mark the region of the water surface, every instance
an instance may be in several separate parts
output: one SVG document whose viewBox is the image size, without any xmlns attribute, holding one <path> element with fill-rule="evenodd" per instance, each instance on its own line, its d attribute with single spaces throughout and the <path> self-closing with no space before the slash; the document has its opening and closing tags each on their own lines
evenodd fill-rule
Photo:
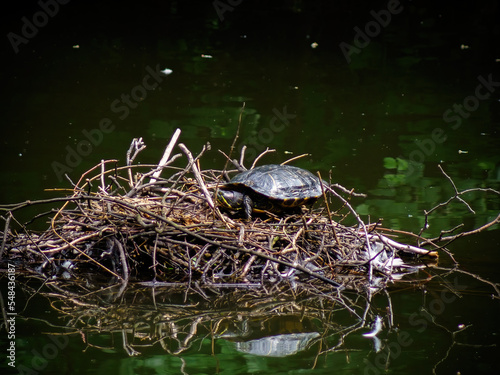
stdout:
<svg viewBox="0 0 500 375">
<path fill-rule="evenodd" d="M 500 173 L 499 137 L 500 95 L 498 4 L 494 1 L 448 6 L 426 2 L 401 2 L 401 10 L 365 44 L 356 46 L 356 32 L 375 20 L 372 13 L 387 9 L 387 3 L 334 4 L 326 1 L 238 2 L 220 16 L 213 4 L 232 2 L 146 2 L 115 5 L 64 4 L 17 53 L 7 39 L 2 47 L 6 66 L 2 74 L 2 160 L 0 202 L 7 203 L 51 197 L 62 193 L 43 189 L 71 187 L 64 173 L 74 180 L 102 159 L 117 158 L 122 164 L 132 138 L 143 137 L 148 147 L 140 156 L 141 163 L 157 163 L 175 128 L 182 128 L 181 139 L 195 154 L 209 141 L 213 149 L 202 158 L 202 168 L 222 168 L 225 161 L 218 149 L 228 152 L 237 130 L 239 116 L 244 107 L 237 146 L 248 145 L 246 164 L 267 147 L 278 150 L 264 158 L 261 163 L 279 163 L 294 155 L 310 154 L 294 164 L 332 177 L 333 181 L 369 195 L 352 203 L 367 222 L 383 218 L 385 227 L 418 233 L 424 224 L 424 212 L 454 195 L 453 186 L 437 167 L 441 165 L 459 190 L 477 187 L 499 189 Z M 167 354 L 159 345 L 145 349 L 140 356 L 128 357 L 120 343 L 121 335 L 93 337 L 103 347 L 87 346 L 84 339 L 74 334 L 47 362 L 42 373 L 177 373 L 181 374 L 354 373 L 379 374 L 386 366 L 391 373 L 494 373 L 498 368 L 498 296 L 492 287 L 465 273 L 443 273 L 422 287 L 398 285 L 389 291 L 394 312 L 394 330 L 381 332 L 382 348 L 377 354 L 373 342 L 357 332 L 347 337 L 343 350 L 325 353 L 325 345 L 335 346 L 336 335 L 284 357 L 273 357 L 240 351 L 235 343 L 251 339 L 212 338 L 202 329 L 190 349 L 177 355 Z M 52 341 L 46 333 L 58 331 L 44 321 L 63 323 L 44 297 L 19 294 L 19 299 L 27 304 L 18 326 L 18 363 L 33 368 L 33 359 Z M 499 214 L 500 200 L 495 194 L 476 192 L 463 196 L 475 213 L 458 201 L 433 213 L 426 235 L 432 236 L 463 223 L 461 230 L 473 230 L 493 220 Z M 461 239 L 448 246 L 463 270 L 498 284 L 499 225 L 477 235 Z M 13 10 L 3 32 L 20 34 L 24 15 L 30 20 L 39 9 L 38 3 Z M 372 303 L 382 312 L 389 305 L 387 295 L 379 294 Z M 346 58 L 339 44 L 346 43 L 359 49 Z M 325 334 L 317 321 L 301 330 Z M 284 334 L 283 325 L 268 327 L 270 335 Z M 341 316 L 333 323 L 348 324 L 349 317 Z M 20 217 L 26 220 L 36 211 L 26 210 Z M 173 71 L 169 76 L 157 72 L 167 68 Z M 445 256 L 440 266 L 451 267 Z M 442 294 L 452 286 L 456 294 Z"/>
</svg>

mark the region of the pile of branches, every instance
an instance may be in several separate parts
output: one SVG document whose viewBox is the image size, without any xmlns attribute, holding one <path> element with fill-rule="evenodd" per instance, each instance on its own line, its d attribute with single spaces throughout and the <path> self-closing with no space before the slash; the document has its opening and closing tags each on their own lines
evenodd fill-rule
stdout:
<svg viewBox="0 0 500 375">
<path fill-rule="evenodd" d="M 325 186 L 325 200 L 335 199 L 341 207 L 331 213 L 328 203 L 317 209 L 305 210 L 300 214 L 277 217 L 271 214 L 248 221 L 236 218 L 219 210 L 213 198 L 227 175 L 239 170 L 201 170 L 200 161 L 206 146 L 195 159 L 185 145 L 177 143 L 180 131 L 176 131 L 158 165 L 135 164 L 134 160 L 145 147 L 142 139 L 134 139 L 127 153 L 127 165 L 119 167 L 116 160 L 107 160 L 88 171 L 75 183 L 70 196 L 40 201 L 0 206 L 6 213 L 0 253 L 0 260 L 14 262 L 27 272 L 49 278 L 71 279 L 96 274 L 126 283 L 130 280 L 175 283 L 196 283 L 206 286 L 261 286 L 286 280 L 294 284 L 316 281 L 328 288 L 344 288 L 371 292 L 381 290 L 389 283 L 422 267 L 422 258 L 437 260 L 437 245 L 427 240 L 430 250 L 397 242 L 375 224 L 365 224 L 349 203 L 357 194 L 338 185 Z M 41 233 L 29 230 L 14 218 L 14 212 L 32 204 L 63 202 L 62 206 L 51 212 L 50 227 Z M 176 145 L 189 161 L 183 169 L 172 165 L 182 154 L 171 155 Z M 358 225 L 346 226 L 341 223 L 348 216 L 355 219 Z M 411 254 L 410 259 L 401 260 L 404 253 Z M 241 169 L 243 163 L 232 162 Z M 16 221 L 20 228 L 12 229 Z"/>
</svg>

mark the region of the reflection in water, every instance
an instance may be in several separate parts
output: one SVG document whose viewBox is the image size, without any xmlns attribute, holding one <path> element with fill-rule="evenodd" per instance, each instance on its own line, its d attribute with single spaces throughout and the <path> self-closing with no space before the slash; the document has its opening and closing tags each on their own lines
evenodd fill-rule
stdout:
<svg viewBox="0 0 500 375">
<path fill-rule="evenodd" d="M 295 354 L 321 341 L 325 343 L 337 340 L 364 326 L 364 322 L 372 309 L 367 300 L 359 297 L 351 301 L 347 296 L 331 295 L 320 296 L 303 292 L 290 293 L 289 283 L 271 286 L 268 292 L 257 289 L 231 289 L 209 288 L 188 290 L 184 284 L 147 288 L 138 286 L 125 288 L 122 283 L 102 289 L 70 282 L 63 284 L 50 282 L 40 288 L 40 293 L 47 298 L 58 317 L 46 322 L 53 332 L 82 337 L 87 345 L 96 349 L 111 348 L 124 350 L 129 355 L 137 355 L 149 346 L 176 355 L 195 350 L 198 344 L 206 338 L 229 340 L 236 343 L 236 349 L 247 353 L 280 357 Z M 119 341 L 109 340 L 117 334 L 122 337 Z M 24 286 L 29 291 L 29 279 Z"/>
<path fill-rule="evenodd" d="M 321 335 L 317 332 L 311 332 L 309 333 L 299 333 L 278 335 L 261 338 L 244 342 L 236 342 L 236 349 L 241 352 L 260 356 L 277 357 L 283 357 L 296 354 L 301 351 L 305 350 L 313 340 Z"/>
<path fill-rule="evenodd" d="M 413 348 L 412 343 L 431 333 L 444 330 L 452 338 L 448 350 L 457 344 L 456 334 L 468 328 L 462 324 L 457 332 L 443 327 L 437 320 L 462 296 L 464 285 L 460 285 L 450 269 L 433 270 L 431 280 L 450 279 L 442 291 L 429 289 L 429 293 L 442 295 L 422 302 L 422 306 L 413 306 L 408 317 L 400 316 L 405 307 L 399 302 L 394 302 L 391 294 L 380 295 L 370 301 L 358 294 L 345 292 L 341 294 L 321 294 L 291 289 L 288 283 L 269 285 L 265 291 L 260 288 L 202 288 L 198 285 L 159 283 L 155 286 L 115 284 L 104 288 L 99 280 L 82 283 L 72 281 L 39 283 L 35 278 L 19 279 L 20 286 L 27 295 L 35 295 L 20 318 L 28 326 L 32 315 L 39 316 L 38 305 L 47 306 L 48 310 L 40 321 L 38 330 L 55 338 L 73 346 L 79 342 L 87 347 L 85 351 L 102 353 L 103 360 L 110 353 L 124 353 L 131 358 L 148 353 L 156 355 L 167 354 L 180 358 L 184 366 L 197 366 L 195 360 L 199 356 L 218 357 L 220 361 L 231 361 L 243 354 L 247 363 L 252 363 L 251 357 L 304 359 L 307 368 L 313 368 L 322 361 L 349 362 L 349 352 L 362 352 L 365 363 L 379 369 L 380 361 L 391 360 L 395 361 L 401 356 L 406 357 L 405 351 Z M 400 285 L 413 284 L 425 290 L 424 283 L 429 283 L 429 272 L 427 279 L 402 280 Z M 447 356 L 445 348 L 441 348 L 432 365 L 436 366 Z M 368 345 L 363 336 L 373 339 L 373 349 Z M 488 349 L 491 345 L 486 343 L 483 348 Z M 20 342 L 20 350 L 26 346 Z"/>
</svg>

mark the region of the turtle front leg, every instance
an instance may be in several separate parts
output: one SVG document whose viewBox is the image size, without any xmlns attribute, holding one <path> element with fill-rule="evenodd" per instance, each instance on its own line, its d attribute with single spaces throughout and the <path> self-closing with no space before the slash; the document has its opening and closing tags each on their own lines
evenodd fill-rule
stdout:
<svg viewBox="0 0 500 375">
<path fill-rule="evenodd" d="M 247 220 L 251 220 L 251 218 L 253 207 L 253 202 L 251 198 L 247 195 L 246 194 L 243 198 L 243 207 L 245 215 L 245 217 Z"/>
</svg>

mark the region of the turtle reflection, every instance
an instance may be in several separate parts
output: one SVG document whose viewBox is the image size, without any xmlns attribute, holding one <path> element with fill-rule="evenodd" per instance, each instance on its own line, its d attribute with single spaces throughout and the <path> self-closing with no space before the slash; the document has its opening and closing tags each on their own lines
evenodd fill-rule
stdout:
<svg viewBox="0 0 500 375">
<path fill-rule="evenodd" d="M 314 323 L 309 319 L 302 319 L 297 315 L 290 315 L 286 316 L 274 317 L 270 319 L 249 321 L 248 319 L 243 320 L 238 326 L 233 325 L 232 329 L 225 327 L 223 333 L 218 336 L 235 343 L 236 350 L 244 353 L 261 356 L 272 357 L 283 357 L 296 354 L 307 349 L 316 343 L 320 334 L 314 330 Z"/>
</svg>

